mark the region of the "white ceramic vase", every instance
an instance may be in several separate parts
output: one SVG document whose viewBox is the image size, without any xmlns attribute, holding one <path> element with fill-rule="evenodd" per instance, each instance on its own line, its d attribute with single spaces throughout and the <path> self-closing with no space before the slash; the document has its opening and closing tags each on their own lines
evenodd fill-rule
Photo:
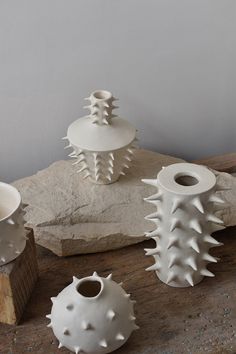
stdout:
<svg viewBox="0 0 236 354">
<path fill-rule="evenodd" d="M 50 319 L 49 327 L 51 327 L 55 335 L 59 341 L 59 348 L 64 347 L 78 354 L 94 354 L 99 353 L 103 354 L 112 352 L 118 348 L 126 342 L 133 330 L 138 328 L 135 321 L 133 306 L 134 302 L 130 299 L 130 295 L 125 292 L 121 285 L 113 281 L 111 274 L 106 278 L 100 277 L 96 272 L 91 276 L 80 279 L 73 277 L 73 282 L 59 293 L 57 297 L 51 298 L 53 303 L 51 313 L 52 314 L 45 316 Z"/>
<path fill-rule="evenodd" d="M 97 184 L 109 184 L 118 180 L 121 175 L 125 175 L 134 156 L 134 152 L 137 147 L 136 129 L 125 120 L 112 113 L 114 108 L 119 108 L 112 103 L 116 100 L 109 91 L 99 90 L 93 92 L 87 100 L 91 102 L 87 107 L 90 111 L 89 115 L 74 121 L 69 127 L 65 139 L 70 143 L 64 148 L 72 149 L 72 152 L 68 156 L 75 159 L 73 164 L 76 168 L 76 172 L 81 173 L 82 176 Z"/>
<path fill-rule="evenodd" d="M 6 264 L 10 262 L 19 256 L 23 251 L 25 247 L 26 243 L 26 235 L 24 227 L 25 222 L 23 217 L 24 213 L 23 206 L 21 203 L 21 197 L 19 193 L 16 188 L 6 183 L 0 182 L 0 266 Z"/>
<path fill-rule="evenodd" d="M 155 263 L 146 270 L 154 270 L 160 280 L 169 285 L 175 287 L 184 287 L 193 286 L 201 281 L 204 276 L 213 277 L 213 273 L 207 269 L 207 264 L 218 260 L 209 253 L 209 249 L 214 247 L 222 245 L 210 235 L 215 231 L 221 229 L 223 223 L 214 213 L 224 201 L 216 193 L 218 188 L 215 175 L 207 168 L 203 166 L 187 163 L 177 163 L 164 168 L 159 173 L 156 179 L 149 179 L 142 181 L 157 188 L 158 192 L 144 200 L 151 203 L 157 208 L 157 212 L 147 216 L 146 219 L 155 222 L 156 229 L 147 233 L 147 237 L 153 238 L 156 242 L 156 247 L 153 249 L 146 249 L 146 255 L 150 255 L 154 257 Z"/>
</svg>

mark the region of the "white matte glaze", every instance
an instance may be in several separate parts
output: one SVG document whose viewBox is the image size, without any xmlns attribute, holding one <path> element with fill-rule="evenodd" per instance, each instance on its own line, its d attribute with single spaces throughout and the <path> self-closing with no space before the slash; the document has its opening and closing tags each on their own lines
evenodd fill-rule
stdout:
<svg viewBox="0 0 236 354">
<path fill-rule="evenodd" d="M 157 188 L 158 192 L 144 200 L 153 204 L 158 211 L 146 216 L 146 219 L 154 222 L 157 228 L 147 233 L 147 237 L 153 238 L 156 242 L 156 247 L 153 249 L 146 249 L 146 255 L 150 255 L 154 257 L 155 263 L 146 270 L 154 270 L 160 280 L 169 285 L 175 287 L 184 287 L 193 286 L 201 281 L 205 275 L 213 278 L 214 274 L 207 269 L 208 263 L 216 263 L 217 259 L 209 254 L 209 248 L 222 245 L 210 235 L 215 231 L 221 229 L 223 222 L 213 214 L 225 202 L 216 194 L 217 190 L 222 190 L 216 183 L 216 176 L 206 167 L 188 163 L 177 163 L 164 168 L 159 172 L 156 179 L 149 179 L 142 181 Z"/>
<path fill-rule="evenodd" d="M 90 110 L 89 115 L 76 120 L 69 127 L 65 139 L 70 143 L 64 148 L 74 149 L 68 156 L 75 159 L 74 164 L 77 172 L 82 174 L 83 178 L 89 178 L 89 180 L 97 184 L 109 184 L 117 181 L 120 176 L 126 174 L 126 170 L 128 169 L 133 158 L 134 152 L 137 146 L 136 141 L 136 129 L 125 120 L 112 113 L 114 108 L 119 108 L 112 103 L 116 100 L 109 91 L 99 90 L 93 92 L 88 99 L 90 104 L 84 107 Z"/>
<path fill-rule="evenodd" d="M 26 235 L 24 227 L 25 220 L 24 220 L 23 216 L 25 212 L 21 203 L 21 197 L 19 193 L 16 188 L 6 183 L 0 182 L 0 266 L 1 266 L 10 262 L 19 256 L 23 251 L 25 247 L 26 243 Z"/>
<path fill-rule="evenodd" d="M 133 306 L 135 302 L 130 299 L 130 294 L 127 294 L 120 284 L 113 281 L 111 273 L 107 278 L 100 277 L 95 271 L 92 276 L 80 279 L 73 277 L 73 282 L 59 293 L 57 297 L 51 298 L 53 304 L 50 315 L 45 316 L 51 320 L 48 326 L 52 329 L 59 342 L 59 348 L 64 347 L 78 354 L 80 353 L 93 354 L 99 353 L 104 354 L 112 352 L 121 346 L 126 342 L 133 330 L 138 329 L 135 320 Z M 94 294 L 90 292 L 90 297 L 87 289 L 91 286 L 96 285 L 100 287 Z M 80 290 L 84 285 L 86 292 Z"/>
</svg>

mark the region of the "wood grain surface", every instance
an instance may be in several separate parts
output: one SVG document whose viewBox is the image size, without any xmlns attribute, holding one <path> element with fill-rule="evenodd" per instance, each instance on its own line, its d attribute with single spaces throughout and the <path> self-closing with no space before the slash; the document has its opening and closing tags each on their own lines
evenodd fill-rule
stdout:
<svg viewBox="0 0 236 354">
<path fill-rule="evenodd" d="M 26 234 L 28 238 L 25 249 L 22 254 L 13 261 L 1 267 L 0 268 L 0 322 L 11 324 L 15 324 L 18 323 L 22 315 L 32 292 L 38 276 L 38 269 L 33 231 L 32 229 L 27 229 Z"/>
<path fill-rule="evenodd" d="M 234 153 L 233 153 L 221 155 L 195 160 L 194 163 L 206 165 L 211 168 L 222 172 L 233 173 L 235 173 L 236 171 L 236 152 Z"/>
<path fill-rule="evenodd" d="M 59 258 L 40 246 L 37 247 L 40 276 L 19 326 L 0 325 L 0 354 L 57 354 L 70 353 L 65 348 L 57 349 L 58 343 L 53 334 L 51 329 L 47 328 L 48 321 L 44 316 L 50 312 L 51 304 L 50 297 L 55 296 L 72 281 L 73 274 L 79 277 L 90 276 L 95 269 L 100 276 L 105 276 L 112 272 L 115 281 L 124 283 L 124 287 L 137 302 L 135 309 L 137 321 L 141 329 L 134 332 L 126 344 L 115 352 L 119 354 L 195 354 L 208 353 L 213 354 L 236 353 L 236 228 L 228 228 L 215 234 L 216 239 L 224 242 L 225 246 L 212 249 L 212 254 L 222 259 L 208 268 L 216 274 L 215 278 L 207 278 L 193 288 L 178 289 L 170 287 L 160 282 L 154 272 L 145 272 L 145 269 L 153 263 L 153 258 L 144 256 L 144 249 L 154 246 L 152 240 L 118 250 L 102 253 L 76 256 L 65 258 Z"/>
</svg>

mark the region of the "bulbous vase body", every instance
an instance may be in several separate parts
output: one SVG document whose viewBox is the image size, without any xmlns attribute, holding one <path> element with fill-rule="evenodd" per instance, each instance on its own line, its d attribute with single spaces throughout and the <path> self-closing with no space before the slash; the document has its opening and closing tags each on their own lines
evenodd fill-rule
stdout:
<svg viewBox="0 0 236 354">
<path fill-rule="evenodd" d="M 73 278 L 73 282 L 68 286 L 56 297 L 52 299 L 53 304 L 51 314 L 47 316 L 51 321 L 49 325 L 52 329 L 59 342 L 59 347 L 64 346 L 77 354 L 80 353 L 92 354 L 101 353 L 105 354 L 117 349 L 126 342 L 133 330 L 137 328 L 135 321 L 133 306 L 133 302 L 121 286 L 112 280 L 111 275 L 106 278 L 99 277 L 96 272 L 92 276 L 81 279 Z"/>
</svg>

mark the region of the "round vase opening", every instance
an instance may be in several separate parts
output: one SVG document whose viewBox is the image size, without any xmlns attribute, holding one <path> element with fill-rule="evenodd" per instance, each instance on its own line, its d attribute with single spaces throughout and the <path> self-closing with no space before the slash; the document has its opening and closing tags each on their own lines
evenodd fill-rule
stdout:
<svg viewBox="0 0 236 354">
<path fill-rule="evenodd" d="M 112 94 L 108 91 L 102 90 L 97 91 L 93 92 L 94 99 L 95 98 L 101 100 L 107 100 L 111 98 L 112 96 Z"/>
<path fill-rule="evenodd" d="M 180 185 L 183 186 L 193 186 L 199 183 L 199 180 L 195 177 L 189 174 L 181 173 L 183 174 L 177 174 L 175 177 L 175 182 Z"/>
<path fill-rule="evenodd" d="M 21 198 L 19 193 L 15 188 L 8 184 L 4 183 L 0 183 L 0 221 L 1 221 L 11 216 L 13 212 L 15 212 L 18 208 L 20 204 L 21 200 Z"/>
<path fill-rule="evenodd" d="M 97 297 L 100 293 L 102 289 L 102 285 L 101 281 L 97 280 L 87 280 L 89 279 L 82 281 L 77 287 L 77 292 L 84 297 L 91 298 Z"/>
</svg>

